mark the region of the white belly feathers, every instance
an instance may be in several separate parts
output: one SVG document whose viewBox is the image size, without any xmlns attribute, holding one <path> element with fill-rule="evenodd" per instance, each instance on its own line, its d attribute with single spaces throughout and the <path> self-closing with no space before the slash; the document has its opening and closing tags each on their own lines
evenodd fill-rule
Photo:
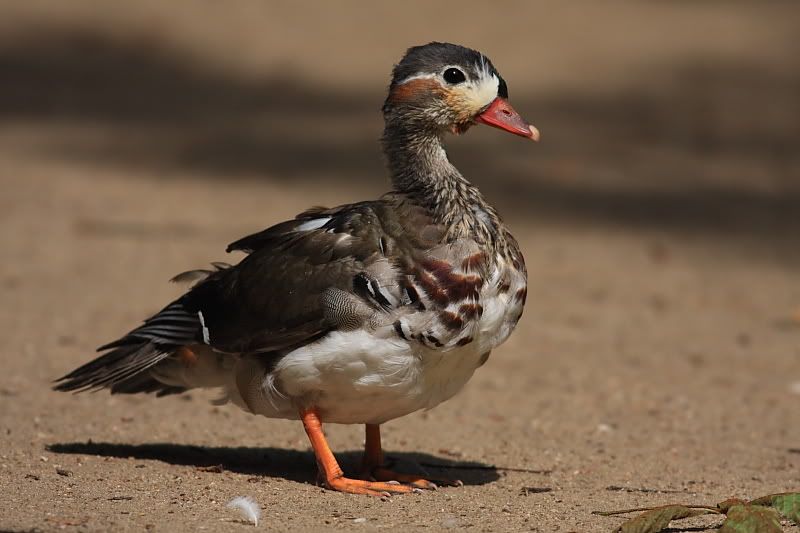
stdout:
<svg viewBox="0 0 800 533">
<path fill-rule="evenodd" d="M 419 342 L 400 338 L 390 323 L 372 330 L 333 331 L 321 339 L 284 355 L 269 370 L 257 359 L 243 359 L 235 370 L 236 377 L 226 387 L 229 399 L 251 412 L 269 417 L 297 419 L 299 407 L 314 406 L 318 408 L 324 421 L 338 423 L 381 423 L 421 409 L 429 409 L 454 396 L 466 383 L 495 347 L 507 339 L 521 314 L 523 300 L 517 294 L 526 287 L 524 277 L 516 273 L 510 276 L 501 263 L 482 291 L 480 299 L 484 309 L 483 315 L 471 325 L 473 342 L 444 350 L 431 348 Z"/>
</svg>

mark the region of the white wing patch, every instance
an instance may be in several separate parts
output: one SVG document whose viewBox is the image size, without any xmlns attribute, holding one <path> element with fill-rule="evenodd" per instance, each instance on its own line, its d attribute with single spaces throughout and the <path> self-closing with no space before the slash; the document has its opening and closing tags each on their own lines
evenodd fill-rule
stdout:
<svg viewBox="0 0 800 533">
<path fill-rule="evenodd" d="M 295 228 L 296 231 L 309 231 L 320 228 L 333 218 L 329 216 L 325 217 L 308 220 L 302 223 Z"/>
<path fill-rule="evenodd" d="M 203 311 L 198 311 L 198 317 L 202 328 L 202 332 L 203 340 L 205 344 L 210 344 L 210 337 L 209 330 L 206 326 L 202 312 Z"/>
</svg>

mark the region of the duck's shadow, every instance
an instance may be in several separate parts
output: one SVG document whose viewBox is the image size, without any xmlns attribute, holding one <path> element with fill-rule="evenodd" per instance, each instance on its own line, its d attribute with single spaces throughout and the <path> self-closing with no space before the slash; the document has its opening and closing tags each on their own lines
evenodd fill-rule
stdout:
<svg viewBox="0 0 800 533">
<path fill-rule="evenodd" d="M 222 470 L 252 476 L 262 476 L 280 478 L 300 482 L 314 482 L 316 474 L 316 465 L 312 452 L 269 447 L 214 447 L 167 443 L 127 444 L 96 442 L 84 442 L 58 443 L 48 445 L 46 449 L 52 453 L 86 455 L 161 461 L 169 464 L 195 467 L 199 469 L 212 470 L 218 467 Z M 501 477 L 497 467 L 476 462 L 451 460 L 422 453 L 387 452 L 388 465 L 402 472 L 425 474 L 432 478 L 460 479 L 465 485 L 480 485 L 492 482 Z M 361 458 L 361 451 L 348 451 L 335 454 L 348 475 L 357 473 Z"/>
</svg>

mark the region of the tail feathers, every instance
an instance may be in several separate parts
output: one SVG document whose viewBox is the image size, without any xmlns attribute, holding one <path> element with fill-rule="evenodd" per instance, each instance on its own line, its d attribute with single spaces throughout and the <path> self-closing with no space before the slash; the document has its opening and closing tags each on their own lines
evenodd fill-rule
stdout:
<svg viewBox="0 0 800 533">
<path fill-rule="evenodd" d="M 182 298 L 171 303 L 154 315 L 149 318 L 140 326 L 121 338 L 97 349 L 104 354 L 57 380 L 54 389 L 60 391 L 81 391 L 108 388 L 114 393 L 156 392 L 160 395 L 175 393 L 184 390 L 180 385 L 162 383 L 153 377 L 150 372 L 145 372 L 173 354 L 176 348 L 202 341 L 207 338 L 207 332 L 204 328 L 202 314 L 188 311 L 183 305 Z M 224 267 L 213 265 L 218 271 Z"/>
<path fill-rule="evenodd" d="M 126 344 L 118 347 L 89 362 L 57 380 L 54 389 L 60 391 L 78 391 L 95 390 L 106 388 L 119 392 L 143 392 L 149 387 L 156 387 L 155 380 L 151 382 L 137 376 L 144 371 L 152 367 L 171 355 L 173 348 L 146 341 L 138 344 Z M 161 390 L 154 388 L 148 391 Z"/>
<path fill-rule="evenodd" d="M 83 391 L 107 388 L 114 394 L 155 393 L 158 397 L 185 392 L 187 388 L 181 386 L 165 383 L 155 378 L 148 370 L 162 362 L 172 354 L 173 350 L 165 346 L 156 346 L 151 343 L 119 348 L 92 361 L 57 380 L 54 389 L 60 391 Z"/>
<path fill-rule="evenodd" d="M 175 346 L 192 343 L 201 339 L 202 324 L 198 314 L 187 311 L 183 306 L 181 300 L 177 300 L 149 318 L 140 326 L 121 338 L 98 348 L 98 351 L 134 346 L 138 346 L 148 341 L 158 344 L 163 344 Z"/>
</svg>

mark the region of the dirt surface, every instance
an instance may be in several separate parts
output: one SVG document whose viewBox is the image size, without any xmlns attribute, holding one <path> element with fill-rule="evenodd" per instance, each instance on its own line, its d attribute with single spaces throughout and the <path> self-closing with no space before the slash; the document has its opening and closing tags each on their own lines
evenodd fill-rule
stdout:
<svg viewBox="0 0 800 533">
<path fill-rule="evenodd" d="M 796 3 L 735 2 L 404 4 L 401 10 L 352 3 L 164 2 L 92 3 L 77 1 L 0 3 L 0 358 L 0 529 L 15 531 L 251 531 L 225 504 L 236 495 L 252 496 L 263 507 L 261 530 L 400 529 L 499 531 L 610 531 L 621 519 L 592 516 L 591 511 L 678 502 L 709 503 L 800 488 L 800 151 L 800 73 L 796 67 L 800 13 Z M 381 127 L 379 110 L 390 66 L 407 46 L 435 39 L 464 43 L 485 51 L 505 76 L 514 106 L 543 132 L 538 147 L 483 127 L 451 142 L 451 158 L 501 210 L 521 243 L 530 272 L 528 307 L 517 330 L 457 397 L 435 409 L 387 423 L 382 431 L 389 454 L 411 468 L 420 463 L 434 474 L 462 478 L 466 486 L 383 500 L 332 493 L 315 486 L 314 461 L 300 423 L 253 418 L 231 406 L 213 407 L 211 391 L 166 398 L 56 394 L 49 382 L 90 358 L 95 347 L 125 332 L 181 290 L 165 281 L 175 273 L 223 259 L 225 244 L 315 204 L 334 204 L 373 197 L 387 187 L 377 142 Z M 346 468 L 356 467 L 364 429 L 354 426 L 327 426 L 328 436 Z M 714 525 L 718 519 L 696 519 L 690 526 Z"/>
</svg>

